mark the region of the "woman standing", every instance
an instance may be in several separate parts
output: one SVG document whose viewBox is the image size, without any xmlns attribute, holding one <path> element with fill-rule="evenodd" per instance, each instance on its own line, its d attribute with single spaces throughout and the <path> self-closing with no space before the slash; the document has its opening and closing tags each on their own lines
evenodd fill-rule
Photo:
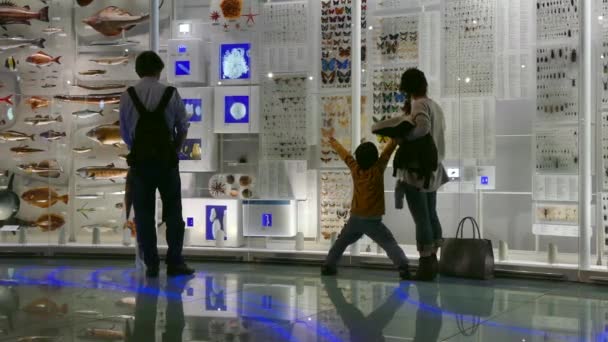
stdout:
<svg viewBox="0 0 608 342">
<path fill-rule="evenodd" d="M 408 115 L 411 122 L 415 123 L 415 127 L 405 139 L 412 141 L 431 135 L 437 148 L 438 158 L 438 168 L 432 174 L 426 187 L 424 178 L 412 171 L 403 169 L 397 169 L 398 182 L 397 186 L 403 190 L 410 211 L 416 226 L 416 232 L 417 248 L 420 255 L 418 272 L 416 278 L 420 280 L 433 281 L 438 272 L 437 251 L 442 242 L 442 228 L 436 210 L 437 190 L 449 180 L 442 163 L 445 156 L 445 121 L 443 112 L 439 105 L 427 96 L 428 84 L 424 73 L 415 67 L 404 72 L 401 79 L 400 91 L 406 94 L 411 104 L 411 109 Z"/>
</svg>

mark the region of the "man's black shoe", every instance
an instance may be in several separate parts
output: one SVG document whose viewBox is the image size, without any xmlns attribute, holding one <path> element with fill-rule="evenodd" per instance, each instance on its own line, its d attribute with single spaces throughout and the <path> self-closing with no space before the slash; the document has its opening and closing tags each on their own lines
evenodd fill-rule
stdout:
<svg viewBox="0 0 608 342">
<path fill-rule="evenodd" d="M 171 277 L 178 276 L 190 276 L 194 274 L 195 270 L 191 268 L 190 268 L 185 264 L 182 264 L 178 265 L 168 265 L 167 268 L 167 275 Z"/>
</svg>

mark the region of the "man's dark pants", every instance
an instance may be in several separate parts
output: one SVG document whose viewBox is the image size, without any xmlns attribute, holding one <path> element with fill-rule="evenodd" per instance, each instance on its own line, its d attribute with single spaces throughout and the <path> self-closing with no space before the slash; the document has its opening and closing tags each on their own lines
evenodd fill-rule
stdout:
<svg viewBox="0 0 608 342">
<path fill-rule="evenodd" d="M 159 268 L 159 258 L 158 254 L 155 217 L 156 207 L 156 191 L 158 188 L 163 204 L 163 219 L 167 225 L 166 236 L 168 247 L 166 261 L 167 265 L 179 265 L 183 263 L 182 253 L 185 227 L 182 215 L 181 192 L 181 183 L 178 166 L 163 166 L 155 163 L 149 164 L 144 163 L 134 165 L 131 170 L 134 176 L 133 183 L 134 205 L 138 244 L 143 251 L 145 264 L 149 268 Z"/>
</svg>

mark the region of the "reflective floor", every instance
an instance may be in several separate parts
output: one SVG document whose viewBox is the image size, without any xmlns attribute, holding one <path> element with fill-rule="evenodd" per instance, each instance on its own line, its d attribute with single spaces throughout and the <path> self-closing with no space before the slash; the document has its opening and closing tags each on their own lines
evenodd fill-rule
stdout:
<svg viewBox="0 0 608 342">
<path fill-rule="evenodd" d="M 394 272 L 342 268 L 338 278 L 320 278 L 317 268 L 242 264 L 191 264 L 198 270 L 196 277 L 167 279 L 163 274 L 157 282 L 143 279 L 129 262 L 107 262 L 84 260 L 26 260 L 2 259 L 0 265 L 0 341 L 265 341 L 492 341 L 608 341 L 608 288 L 569 283 L 498 279 L 490 282 L 441 279 L 435 283 L 398 282 Z"/>
</svg>

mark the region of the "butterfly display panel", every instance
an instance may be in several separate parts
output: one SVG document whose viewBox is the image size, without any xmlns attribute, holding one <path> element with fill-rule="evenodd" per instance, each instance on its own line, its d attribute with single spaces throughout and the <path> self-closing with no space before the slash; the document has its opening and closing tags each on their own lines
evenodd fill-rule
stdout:
<svg viewBox="0 0 608 342">
<path fill-rule="evenodd" d="M 310 67 L 308 39 L 309 26 L 308 23 L 308 2 L 291 2 L 289 3 L 272 3 L 264 4 L 263 10 L 264 26 L 263 38 L 264 44 L 264 53 L 263 60 L 266 66 L 266 70 L 277 72 L 293 72 L 308 71 Z"/>
<path fill-rule="evenodd" d="M 341 231 L 349 217 L 352 195 L 352 180 L 350 171 L 345 170 L 341 171 L 322 171 L 320 175 L 321 181 L 321 185 L 320 202 L 321 206 L 320 219 L 321 235 L 323 240 L 330 240 L 333 232 L 337 234 Z"/>
<path fill-rule="evenodd" d="M 419 52 L 418 40 L 419 24 L 418 16 L 404 16 L 400 17 L 379 18 L 379 28 L 374 30 L 374 35 L 375 51 L 374 62 L 379 63 L 384 63 L 410 61 L 418 62 Z"/>
<path fill-rule="evenodd" d="M 536 9 L 537 24 L 537 40 L 542 41 L 561 40 L 575 38 L 579 36 L 580 24 L 579 0 L 536 0 L 537 10 Z"/>
<path fill-rule="evenodd" d="M 262 149 L 264 158 L 272 160 L 295 159 L 307 159 L 306 125 L 307 101 L 307 77 L 301 77 L 277 77 L 270 79 L 264 84 L 263 93 L 262 137 Z"/>
<path fill-rule="evenodd" d="M 540 173 L 563 173 L 576 174 L 579 168 L 578 145 L 578 132 L 577 128 L 571 127 L 556 127 L 552 128 L 537 129 L 536 134 L 536 170 Z"/>
<path fill-rule="evenodd" d="M 447 96 L 457 95 L 464 96 L 481 96 L 494 94 L 495 44 L 495 27 L 496 9 L 494 0 L 449 0 L 444 3 L 445 54 L 444 59 L 445 74 L 443 94 Z"/>
<path fill-rule="evenodd" d="M 321 1 L 321 70 L 321 79 L 323 88 L 349 88 L 351 85 L 352 50 L 352 41 L 351 37 L 352 31 L 352 11 L 351 0 L 330 0 L 328 1 Z M 362 27 L 367 28 L 366 18 L 367 6 L 366 0 L 362 0 Z M 365 39 L 362 37 L 362 61 L 365 62 L 366 58 L 366 52 Z"/>
<path fill-rule="evenodd" d="M 399 91 L 401 76 L 408 68 L 415 67 L 415 64 L 390 67 L 378 67 L 373 70 L 372 78 L 373 92 L 373 110 L 372 121 L 375 123 L 403 114 L 403 108 L 405 101 L 405 95 Z"/>
<path fill-rule="evenodd" d="M 578 52 L 575 46 L 562 44 L 548 47 L 537 48 L 537 119 L 542 122 L 570 122 L 575 123 L 578 119 L 578 97 L 579 89 Z"/>
<path fill-rule="evenodd" d="M 327 96 L 321 98 L 321 108 L 322 112 L 321 121 L 321 143 L 320 158 L 322 167 L 341 167 L 343 164 L 338 155 L 329 144 L 329 138 L 333 136 L 343 145 L 345 149 L 351 151 L 351 115 L 352 107 L 351 96 Z"/>
</svg>

